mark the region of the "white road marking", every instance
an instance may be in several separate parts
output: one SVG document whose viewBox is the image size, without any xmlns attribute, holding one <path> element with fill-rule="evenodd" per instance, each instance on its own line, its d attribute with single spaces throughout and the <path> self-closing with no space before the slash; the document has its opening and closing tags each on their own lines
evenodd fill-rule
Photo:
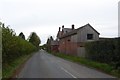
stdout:
<svg viewBox="0 0 120 80">
<path fill-rule="evenodd" d="M 72 74 L 62 67 L 61 68 L 61 69 L 70 75 L 74 78 L 78 78 L 76 77 Z"/>
</svg>

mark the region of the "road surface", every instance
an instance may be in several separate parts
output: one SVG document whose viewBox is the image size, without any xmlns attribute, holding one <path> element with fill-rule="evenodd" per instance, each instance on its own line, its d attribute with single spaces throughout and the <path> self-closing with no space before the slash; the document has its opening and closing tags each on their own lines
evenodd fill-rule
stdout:
<svg viewBox="0 0 120 80">
<path fill-rule="evenodd" d="M 36 53 L 27 61 L 25 65 L 21 71 L 17 76 L 17 78 L 114 78 L 111 76 L 106 74 L 90 68 L 86 67 L 82 65 L 71 62 L 49 54 L 43 50 L 40 50 L 40 51 Z"/>
</svg>

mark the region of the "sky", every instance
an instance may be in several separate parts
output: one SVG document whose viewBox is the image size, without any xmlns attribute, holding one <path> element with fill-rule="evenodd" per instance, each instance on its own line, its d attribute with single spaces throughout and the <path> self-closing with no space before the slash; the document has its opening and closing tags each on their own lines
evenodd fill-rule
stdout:
<svg viewBox="0 0 120 80">
<path fill-rule="evenodd" d="M 118 4 L 119 0 L 0 0 L 0 21 L 1 21 L 7 25 L 11 25 L 10 26 L 8 26 L 14 30 L 18 36 L 20 32 L 23 32 L 25 35 L 27 39 L 31 32 L 36 32 L 38 36 L 39 36 L 41 40 L 41 44 L 45 44 L 49 36 L 53 36 L 54 40 L 55 39 L 59 28 L 60 27 L 63 25 L 67 28 L 71 28 L 71 25 L 74 24 L 76 29 L 88 23 L 92 26 L 100 33 L 100 37 L 117 37 L 118 35 Z"/>
<path fill-rule="evenodd" d="M 118 3 L 118 35 L 120 38 L 120 0 Z"/>
</svg>

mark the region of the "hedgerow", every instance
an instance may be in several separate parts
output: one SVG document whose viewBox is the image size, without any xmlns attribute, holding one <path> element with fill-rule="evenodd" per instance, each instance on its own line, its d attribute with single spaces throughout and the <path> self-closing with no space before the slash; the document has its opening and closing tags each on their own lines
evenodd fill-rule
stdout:
<svg viewBox="0 0 120 80">
<path fill-rule="evenodd" d="M 2 62 L 3 70 L 5 66 L 11 64 L 11 62 L 12 62 L 16 59 L 22 56 L 27 55 L 28 55 L 33 52 L 37 50 L 37 48 L 32 44 L 26 40 L 23 39 L 17 36 L 16 36 L 15 32 L 11 29 L 7 28 L 9 27 L 4 27 L 3 25 L 2 30 Z"/>
<path fill-rule="evenodd" d="M 98 40 L 100 41 L 90 42 L 86 43 L 85 47 L 86 49 L 87 58 L 91 59 L 92 60 L 100 62 L 109 64 L 113 66 L 113 67 L 117 69 L 118 68 L 120 67 L 120 52 L 119 54 L 120 46 L 120 38 L 112 38 L 114 39 Z"/>
</svg>

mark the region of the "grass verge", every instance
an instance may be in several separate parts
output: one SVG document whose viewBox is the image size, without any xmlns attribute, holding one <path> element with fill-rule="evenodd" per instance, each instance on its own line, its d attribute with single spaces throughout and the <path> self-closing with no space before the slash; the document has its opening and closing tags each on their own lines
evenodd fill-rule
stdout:
<svg viewBox="0 0 120 80">
<path fill-rule="evenodd" d="M 2 69 L 2 78 L 12 78 L 12 77 L 14 74 L 15 70 L 16 70 L 25 62 L 33 55 L 33 53 L 29 55 L 25 55 L 20 57 L 14 61 L 10 64 L 8 65 L 4 65 Z"/>
<path fill-rule="evenodd" d="M 89 67 L 92 68 L 93 68 L 106 73 L 117 77 L 120 78 L 120 70 L 116 70 L 111 66 L 105 63 L 101 63 L 93 61 L 88 59 L 75 56 L 63 54 L 61 53 L 50 53 L 56 56 L 60 57 L 64 59 L 68 59 L 67 60 L 75 62 Z"/>
</svg>

